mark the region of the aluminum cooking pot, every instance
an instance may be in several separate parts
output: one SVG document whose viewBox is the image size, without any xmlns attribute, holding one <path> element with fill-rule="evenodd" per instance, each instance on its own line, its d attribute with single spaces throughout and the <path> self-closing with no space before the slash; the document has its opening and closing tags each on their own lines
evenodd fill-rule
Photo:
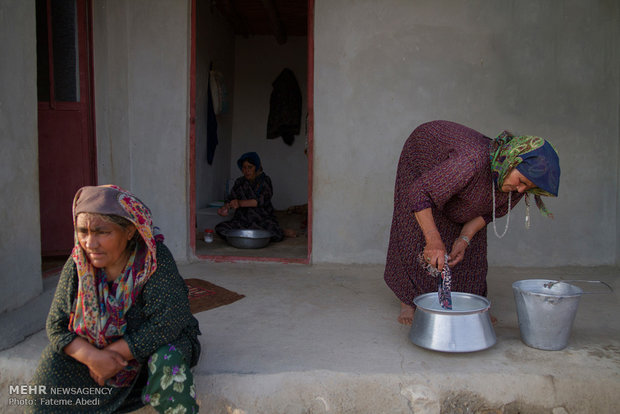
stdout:
<svg viewBox="0 0 620 414">
<path fill-rule="evenodd" d="M 229 229 L 224 234 L 228 243 L 234 247 L 242 249 L 257 249 L 262 248 L 268 245 L 272 236 L 271 231 L 256 229 Z"/>
<path fill-rule="evenodd" d="M 490 302 L 487 298 L 469 293 L 451 292 L 453 310 L 443 309 L 439 303 L 437 291 L 418 296 L 413 300 L 417 308 L 414 314 L 412 325 L 409 335 L 410 339 L 414 344 L 427 349 L 445 352 L 471 352 L 486 349 L 496 344 L 496 337 L 489 314 Z"/>
</svg>

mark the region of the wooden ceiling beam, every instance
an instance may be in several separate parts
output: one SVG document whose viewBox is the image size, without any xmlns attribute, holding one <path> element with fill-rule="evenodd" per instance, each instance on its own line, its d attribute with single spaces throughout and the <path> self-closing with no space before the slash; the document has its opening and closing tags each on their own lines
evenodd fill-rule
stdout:
<svg viewBox="0 0 620 414">
<path fill-rule="evenodd" d="M 285 27 L 280 17 L 276 6 L 273 0 L 261 0 L 267 12 L 271 25 L 273 34 L 275 35 L 277 43 L 283 45 L 287 40 L 287 36 Z"/>
</svg>

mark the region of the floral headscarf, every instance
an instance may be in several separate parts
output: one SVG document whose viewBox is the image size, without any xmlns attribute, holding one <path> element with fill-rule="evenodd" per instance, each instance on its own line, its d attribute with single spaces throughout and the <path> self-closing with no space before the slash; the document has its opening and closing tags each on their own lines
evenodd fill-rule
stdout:
<svg viewBox="0 0 620 414">
<path fill-rule="evenodd" d="M 153 233 L 153 226 L 150 209 L 128 191 L 112 185 L 105 185 L 96 187 L 83 187 L 76 193 L 73 203 L 74 236 L 75 242 L 72 252 L 72 257 L 76 265 L 78 277 L 78 290 L 74 309 L 70 316 L 69 330 L 88 340 L 92 344 L 101 349 L 124 335 L 126 328 L 125 315 L 148 280 L 157 268 L 156 255 L 156 238 Z M 89 261 L 78 240 L 77 227 L 77 217 L 79 213 L 90 213 L 120 216 L 130 221 L 135 227 L 139 236 L 131 252 L 129 260 L 121 274 L 110 287 L 107 281 L 104 270 L 93 266 Z M 128 386 L 137 373 L 138 364 L 135 360 L 130 362 L 126 368 L 108 381 L 108 385 L 117 386 Z"/>
<path fill-rule="evenodd" d="M 505 178 L 512 169 L 516 168 L 525 176 L 537 186 L 526 192 L 526 204 L 529 204 L 529 194 L 534 195 L 537 206 L 543 215 L 553 217 L 542 201 L 541 196 L 557 196 L 558 192 L 560 172 L 559 159 L 555 150 L 551 144 L 542 138 L 534 136 L 514 136 L 507 131 L 503 131 L 492 143 L 490 153 L 492 174 L 496 188 L 501 189 Z"/>
</svg>

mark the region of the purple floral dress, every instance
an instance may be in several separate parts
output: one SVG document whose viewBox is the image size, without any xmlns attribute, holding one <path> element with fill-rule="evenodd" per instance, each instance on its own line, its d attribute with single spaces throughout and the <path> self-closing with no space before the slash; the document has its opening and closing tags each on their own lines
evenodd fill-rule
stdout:
<svg viewBox="0 0 620 414">
<path fill-rule="evenodd" d="M 416 259 L 425 248 L 425 239 L 413 213 L 431 207 L 435 222 L 448 253 L 465 223 L 479 216 L 483 217 L 487 224 L 492 221 L 492 179 L 489 154 L 491 139 L 478 132 L 459 124 L 447 121 L 434 121 L 418 126 L 406 141 L 399 160 L 395 186 L 393 217 L 384 276 L 386 283 L 403 303 L 413 306 L 413 298 L 422 294 L 437 291 L 437 283 Z M 452 267 L 452 291 L 470 293 L 487 296 L 487 240 L 486 229 L 482 229 L 474 236 L 462 262 Z M 507 213 L 508 193 L 496 191 L 496 216 L 501 217 Z M 522 199 L 522 194 L 514 193 L 512 197 L 512 208 Z"/>
</svg>

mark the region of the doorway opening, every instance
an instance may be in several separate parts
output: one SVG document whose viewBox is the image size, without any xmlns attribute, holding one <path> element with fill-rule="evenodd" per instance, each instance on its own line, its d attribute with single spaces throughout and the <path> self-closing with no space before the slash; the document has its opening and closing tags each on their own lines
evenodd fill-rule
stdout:
<svg viewBox="0 0 620 414">
<path fill-rule="evenodd" d="M 311 213 L 312 209 L 313 75 L 313 0 L 192 0 L 192 13 L 190 111 L 190 246 L 198 258 L 216 261 L 271 261 L 289 263 L 309 263 L 311 255 L 312 227 Z M 232 213 L 224 217 L 217 212 L 229 197 L 237 179 L 242 176 L 236 160 L 246 152 L 257 152 L 265 175 L 269 177 L 273 185 L 272 203 L 280 228 L 290 236 L 260 249 L 239 249 L 228 244 L 222 235 L 215 233 L 212 243 L 204 240 L 205 230 L 214 230 L 218 224 L 231 219 Z M 272 100 L 278 100 L 280 81 L 285 74 L 289 77 L 287 87 L 294 85 L 301 96 L 298 103 L 275 105 Z M 287 118 L 286 127 L 274 132 L 274 125 L 281 118 Z M 299 115 L 291 125 L 290 113 Z M 285 115 L 275 112 L 283 107 Z"/>
</svg>

